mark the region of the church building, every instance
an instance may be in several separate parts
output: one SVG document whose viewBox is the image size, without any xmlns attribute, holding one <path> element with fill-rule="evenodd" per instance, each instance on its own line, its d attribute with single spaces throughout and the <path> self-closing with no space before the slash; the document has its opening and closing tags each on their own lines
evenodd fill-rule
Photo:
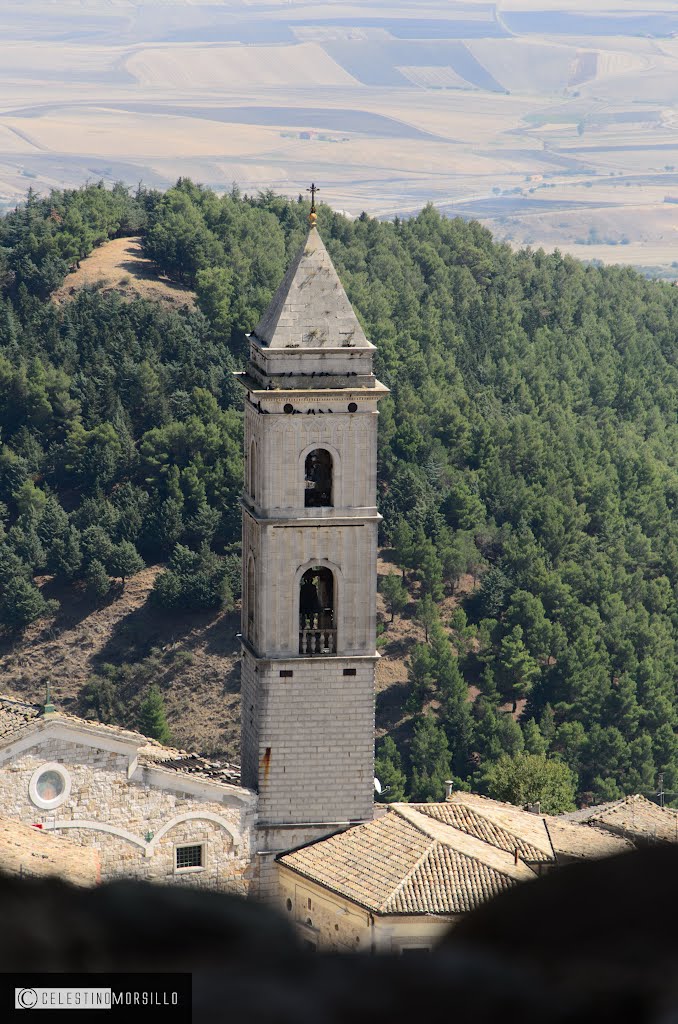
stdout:
<svg viewBox="0 0 678 1024">
<path fill-rule="evenodd" d="M 51 707 L 0 697 L 0 802 L 9 817 L 98 850 L 102 880 L 127 875 L 166 883 L 231 889 L 274 900 L 277 894 L 276 855 L 373 818 L 373 771 L 376 644 L 376 571 L 378 515 L 376 504 L 377 404 L 388 391 L 373 375 L 374 346 L 367 340 L 319 234 L 313 207 L 307 238 L 250 339 L 250 363 L 237 377 L 245 391 L 245 479 L 242 503 L 243 543 L 242 656 L 242 769 L 167 748 L 131 731 L 75 718 Z"/>
<path fill-rule="evenodd" d="M 130 876 L 157 882 L 236 891 L 273 902 L 294 921 L 309 948 L 424 952 L 441 932 L 488 897 L 565 862 L 623 851 L 628 840 L 588 825 L 545 818 L 469 794 L 449 794 L 445 804 L 374 806 L 377 536 L 380 519 L 376 501 L 378 403 L 389 391 L 373 374 L 374 347 L 366 337 L 319 234 L 313 205 L 308 235 L 250 339 L 249 363 L 237 377 L 244 390 L 245 479 L 242 499 L 241 768 L 169 748 L 131 731 L 80 719 L 54 709 L 0 696 L 0 806 L 8 821 L 0 822 L 0 869 L 34 872 L 66 864 L 75 882 Z M 75 872 L 71 847 L 76 844 L 88 850 Z M 27 825 L 53 835 L 37 840 Z"/>
<path fill-rule="evenodd" d="M 379 516 L 376 505 L 378 401 L 389 393 L 373 374 L 374 347 L 366 337 L 319 234 L 313 206 L 308 235 L 257 327 L 250 334 L 250 364 L 238 377 L 245 390 L 245 490 L 242 502 L 243 531 L 242 668 L 242 784 L 258 792 L 258 829 L 264 891 L 274 883 L 269 867 L 276 853 L 373 818 L 374 782 L 373 758 L 376 649 L 376 565 Z"/>
</svg>

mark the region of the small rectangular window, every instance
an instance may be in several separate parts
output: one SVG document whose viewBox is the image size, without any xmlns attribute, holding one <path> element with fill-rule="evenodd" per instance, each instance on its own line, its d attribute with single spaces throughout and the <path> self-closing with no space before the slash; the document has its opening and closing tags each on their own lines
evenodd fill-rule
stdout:
<svg viewBox="0 0 678 1024">
<path fill-rule="evenodd" d="M 175 867 L 176 871 L 180 871 L 190 869 L 198 869 L 204 867 L 204 844 L 198 844 L 194 845 L 178 846 L 175 849 Z"/>
<path fill-rule="evenodd" d="M 279 674 L 281 678 L 292 678 L 294 674 L 292 670 L 280 670 Z"/>
<path fill-rule="evenodd" d="M 343 670 L 343 675 L 346 676 L 356 676 L 356 669 L 354 668 L 346 668 L 344 669 Z"/>
</svg>

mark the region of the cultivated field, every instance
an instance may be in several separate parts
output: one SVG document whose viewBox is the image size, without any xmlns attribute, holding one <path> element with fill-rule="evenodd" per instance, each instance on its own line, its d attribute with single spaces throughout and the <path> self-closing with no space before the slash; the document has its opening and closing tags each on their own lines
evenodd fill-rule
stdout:
<svg viewBox="0 0 678 1024">
<path fill-rule="evenodd" d="M 304 3 L 114 0 L 6 0 L 0 8 L 0 209 L 17 203 L 30 185 L 40 190 L 97 179 L 166 186 L 183 174 L 220 189 L 236 181 L 246 192 L 270 187 L 294 195 L 315 178 L 327 203 L 356 215 L 364 209 L 377 216 L 407 215 L 431 200 L 451 215 L 476 216 L 511 244 L 558 245 L 600 259 L 639 261 L 672 273 L 676 219 L 665 200 L 678 194 L 678 12 L 672 0 L 504 0 L 428 0 Z"/>
</svg>

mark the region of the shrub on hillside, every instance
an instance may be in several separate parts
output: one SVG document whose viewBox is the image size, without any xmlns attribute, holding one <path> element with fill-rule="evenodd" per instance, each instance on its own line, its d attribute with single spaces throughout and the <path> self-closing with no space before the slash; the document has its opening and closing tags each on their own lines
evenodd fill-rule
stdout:
<svg viewBox="0 0 678 1024">
<path fill-rule="evenodd" d="M 177 545 L 169 561 L 168 568 L 157 576 L 152 593 L 152 600 L 162 608 L 190 610 L 215 609 L 232 606 L 233 600 L 227 577 L 228 567 L 224 560 L 204 546 L 199 552 L 192 551 L 183 545 Z"/>
</svg>

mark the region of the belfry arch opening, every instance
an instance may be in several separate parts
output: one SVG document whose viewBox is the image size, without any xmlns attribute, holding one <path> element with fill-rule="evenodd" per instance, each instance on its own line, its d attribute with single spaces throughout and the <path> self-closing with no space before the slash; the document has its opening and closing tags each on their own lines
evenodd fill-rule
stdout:
<svg viewBox="0 0 678 1024">
<path fill-rule="evenodd" d="M 305 465 L 305 492 L 304 501 L 305 507 L 333 507 L 333 462 L 331 453 L 325 449 L 314 449 L 306 456 Z"/>
<path fill-rule="evenodd" d="M 321 655 L 336 654 L 337 646 L 337 637 L 335 580 L 333 572 L 325 566 L 316 566 L 308 569 L 301 577 L 299 599 L 299 653 L 303 655 Z"/>
</svg>

